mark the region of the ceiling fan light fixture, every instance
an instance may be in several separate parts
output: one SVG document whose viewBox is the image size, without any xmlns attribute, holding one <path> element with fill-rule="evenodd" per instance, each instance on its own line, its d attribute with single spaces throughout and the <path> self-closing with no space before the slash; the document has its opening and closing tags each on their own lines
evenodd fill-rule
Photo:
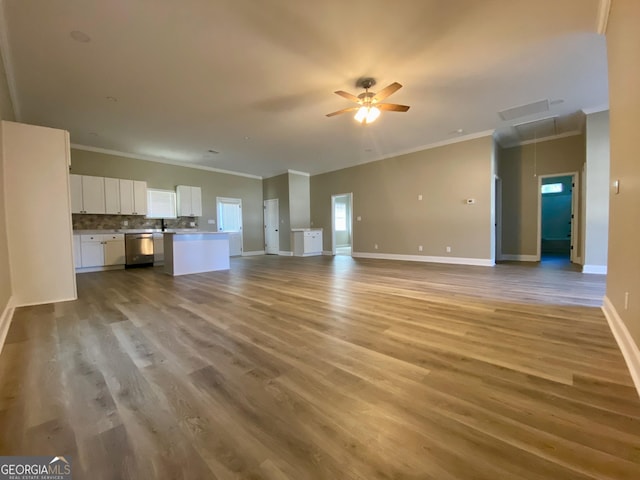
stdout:
<svg viewBox="0 0 640 480">
<path fill-rule="evenodd" d="M 380 114 L 380 110 L 376 107 L 372 107 L 362 106 L 357 112 L 354 117 L 356 121 L 360 123 L 364 123 L 368 124 L 374 122 L 378 118 Z"/>
</svg>

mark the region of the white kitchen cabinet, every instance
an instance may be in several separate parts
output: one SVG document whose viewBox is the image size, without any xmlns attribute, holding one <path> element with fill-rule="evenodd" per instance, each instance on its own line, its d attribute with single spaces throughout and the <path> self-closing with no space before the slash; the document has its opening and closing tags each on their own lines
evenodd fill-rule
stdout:
<svg viewBox="0 0 640 480">
<path fill-rule="evenodd" d="M 120 187 L 120 180 L 113 178 L 104 178 L 105 192 L 105 208 L 106 214 L 121 214 Z"/>
<path fill-rule="evenodd" d="M 186 186 L 180 185 L 177 188 L 177 216 L 186 216 L 197 217 L 202 216 L 202 206 L 201 187 Z"/>
<path fill-rule="evenodd" d="M 140 181 L 134 180 L 133 183 L 134 212 L 135 215 L 147 215 L 147 183 L 144 181 Z"/>
<path fill-rule="evenodd" d="M 103 234 L 104 258 L 104 266 L 115 265 L 125 265 L 125 249 L 124 234 L 111 234 L 113 235 Z"/>
<path fill-rule="evenodd" d="M 292 229 L 292 243 L 294 256 L 303 256 L 322 255 L 322 229 Z"/>
<path fill-rule="evenodd" d="M 79 235 L 75 235 L 73 236 L 74 258 L 74 267 L 77 268 L 81 268 L 82 266 L 81 249 L 81 236 Z"/>
<path fill-rule="evenodd" d="M 147 203 L 146 196 L 147 184 L 143 181 L 137 181 L 125 179 L 119 179 L 120 199 L 120 213 L 124 215 L 146 215 L 147 211 Z"/>
<path fill-rule="evenodd" d="M 105 201 L 105 185 L 103 177 L 99 177 L 79 175 L 70 175 L 71 203 L 72 213 L 99 214 L 106 214 Z"/>
<path fill-rule="evenodd" d="M 97 234 L 93 235 L 80 235 L 81 239 L 81 268 L 99 267 L 125 264 L 125 253 L 124 234 Z"/>
</svg>

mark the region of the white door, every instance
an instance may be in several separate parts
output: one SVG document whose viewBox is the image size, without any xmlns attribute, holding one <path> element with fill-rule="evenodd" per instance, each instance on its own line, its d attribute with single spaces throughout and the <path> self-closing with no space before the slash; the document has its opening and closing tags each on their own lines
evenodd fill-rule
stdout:
<svg viewBox="0 0 640 480">
<path fill-rule="evenodd" d="M 241 199 L 231 198 L 217 197 L 218 231 L 229 233 L 229 244 L 230 256 L 237 256 L 242 255 L 243 248 L 242 229 L 242 203 Z"/>
<path fill-rule="evenodd" d="M 265 254 L 279 254 L 279 199 L 264 200 L 264 217 L 265 239 Z"/>
</svg>

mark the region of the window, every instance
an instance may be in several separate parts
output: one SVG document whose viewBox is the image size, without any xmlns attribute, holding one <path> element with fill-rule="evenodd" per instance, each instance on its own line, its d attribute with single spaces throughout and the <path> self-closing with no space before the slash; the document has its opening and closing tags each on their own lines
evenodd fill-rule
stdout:
<svg viewBox="0 0 640 480">
<path fill-rule="evenodd" d="M 242 228 L 241 200 L 237 199 L 229 199 L 217 198 L 218 208 L 218 227 L 219 231 L 230 232 L 240 232 Z"/>
<path fill-rule="evenodd" d="M 335 218 L 334 216 L 335 223 L 335 231 L 347 231 L 347 209 L 345 203 L 335 203 Z"/>
<path fill-rule="evenodd" d="M 558 193 L 562 193 L 563 191 L 563 184 L 561 183 L 551 183 L 553 184 L 549 184 L 543 185 L 541 187 L 541 193 L 543 194 Z"/>
<path fill-rule="evenodd" d="M 177 218 L 176 211 L 176 195 L 175 191 L 167 190 L 147 189 L 147 218 Z"/>
</svg>

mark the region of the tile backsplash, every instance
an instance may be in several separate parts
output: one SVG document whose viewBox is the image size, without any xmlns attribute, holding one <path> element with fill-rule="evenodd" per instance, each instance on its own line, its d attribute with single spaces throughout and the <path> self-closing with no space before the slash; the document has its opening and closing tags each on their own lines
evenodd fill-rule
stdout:
<svg viewBox="0 0 640 480">
<path fill-rule="evenodd" d="M 73 230 L 91 230 L 132 229 L 161 229 L 161 219 L 149 219 L 142 216 L 91 214 L 72 214 L 72 218 Z M 180 217 L 176 219 L 165 219 L 165 225 L 167 229 L 179 229 L 198 228 L 198 219 L 194 217 Z M 196 227 L 191 227 L 190 222 L 196 222 Z M 128 225 L 122 224 L 126 221 Z"/>
</svg>

